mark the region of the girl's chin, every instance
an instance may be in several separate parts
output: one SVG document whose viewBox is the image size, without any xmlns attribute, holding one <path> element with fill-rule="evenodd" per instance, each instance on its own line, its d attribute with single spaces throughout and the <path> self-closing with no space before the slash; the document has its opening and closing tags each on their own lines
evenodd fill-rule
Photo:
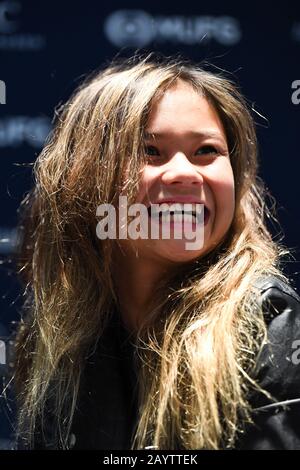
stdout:
<svg viewBox="0 0 300 470">
<path fill-rule="evenodd" d="M 197 258 L 202 254 L 203 250 L 204 247 L 196 249 L 188 249 L 185 247 L 179 246 L 175 246 L 173 247 L 168 247 L 168 249 L 164 248 L 165 249 L 158 250 L 157 254 L 161 257 L 175 263 L 186 262 L 193 260 Z"/>
</svg>

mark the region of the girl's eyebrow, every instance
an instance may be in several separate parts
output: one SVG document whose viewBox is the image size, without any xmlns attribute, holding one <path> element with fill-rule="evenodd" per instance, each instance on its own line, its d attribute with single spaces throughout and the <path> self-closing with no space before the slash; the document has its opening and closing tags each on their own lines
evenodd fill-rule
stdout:
<svg viewBox="0 0 300 470">
<path fill-rule="evenodd" d="M 214 138 L 220 140 L 224 142 L 224 137 L 221 133 L 217 131 L 211 130 L 200 131 L 190 130 L 191 131 L 187 131 L 184 135 L 188 137 L 205 139 L 206 138 Z M 157 132 L 145 131 L 143 135 L 145 139 L 149 140 L 162 139 L 173 135 L 173 133 L 165 132 Z"/>
</svg>

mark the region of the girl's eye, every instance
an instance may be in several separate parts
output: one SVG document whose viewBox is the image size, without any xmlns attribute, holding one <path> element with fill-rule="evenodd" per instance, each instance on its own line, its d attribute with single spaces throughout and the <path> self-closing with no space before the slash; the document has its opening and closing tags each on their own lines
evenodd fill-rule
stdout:
<svg viewBox="0 0 300 470">
<path fill-rule="evenodd" d="M 215 154 L 219 154 L 218 150 L 213 146 L 209 145 L 205 145 L 207 146 L 204 146 L 198 149 L 196 153 L 198 153 L 200 151 L 204 153 L 205 154 L 209 154 L 213 153 Z"/>
<path fill-rule="evenodd" d="M 197 152 L 201 152 L 201 154 L 206 155 L 213 154 L 217 155 L 220 153 L 219 152 L 214 146 L 210 145 L 205 145 L 201 147 L 196 151 L 196 154 L 200 154 Z M 146 155 L 151 156 L 160 156 L 159 152 L 157 148 L 153 146 L 145 146 L 145 151 Z"/>
<path fill-rule="evenodd" d="M 157 147 L 151 146 L 145 146 L 145 151 L 146 155 L 153 156 L 159 156 L 159 151 L 155 148 Z"/>
</svg>

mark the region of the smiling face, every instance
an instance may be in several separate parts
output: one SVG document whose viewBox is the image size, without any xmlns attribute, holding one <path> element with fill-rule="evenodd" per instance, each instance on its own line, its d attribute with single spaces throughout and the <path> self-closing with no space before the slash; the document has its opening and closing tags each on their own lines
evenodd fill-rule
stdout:
<svg viewBox="0 0 300 470">
<path fill-rule="evenodd" d="M 170 264 L 190 261 L 200 257 L 210 251 L 220 242 L 227 232 L 233 219 L 235 206 L 234 178 L 230 160 L 226 137 L 222 123 L 217 113 L 211 104 L 184 81 L 178 81 L 174 87 L 168 89 L 152 108 L 146 128 L 145 145 L 148 162 L 141 171 L 139 190 L 136 202 L 143 203 L 148 207 L 151 203 L 158 203 L 163 200 L 187 202 L 201 202 L 209 210 L 205 213 L 204 242 L 202 248 L 195 250 L 186 250 L 186 240 L 170 239 L 153 239 L 119 240 L 127 255 L 139 256 L 142 260 L 151 259 L 166 265 Z"/>
</svg>

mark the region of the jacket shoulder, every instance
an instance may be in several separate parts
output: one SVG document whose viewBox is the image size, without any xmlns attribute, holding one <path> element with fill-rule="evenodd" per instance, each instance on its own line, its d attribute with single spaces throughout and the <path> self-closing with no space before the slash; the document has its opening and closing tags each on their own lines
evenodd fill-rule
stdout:
<svg viewBox="0 0 300 470">
<path fill-rule="evenodd" d="M 290 296 L 296 300 L 300 302 L 300 297 L 296 290 L 288 281 L 277 276 L 271 275 L 266 275 L 260 277 L 254 284 L 259 290 L 262 296 L 263 295 L 276 292 L 285 294 Z"/>
<path fill-rule="evenodd" d="M 290 320 L 288 321 L 296 320 L 296 326 L 300 326 L 300 297 L 296 290 L 289 282 L 276 276 L 263 276 L 256 281 L 254 285 L 258 290 L 258 301 L 263 310 L 266 322 L 269 324 L 272 320 L 282 314 L 281 320 Z M 288 314 L 292 311 L 292 315 Z"/>
<path fill-rule="evenodd" d="M 269 276 L 256 282 L 256 286 L 259 290 L 259 303 L 261 304 L 265 320 L 267 324 L 267 340 L 257 360 L 257 369 L 260 385 L 267 390 L 279 400 L 290 400 L 295 398 L 300 399 L 300 297 L 294 288 L 287 282 L 274 276 Z"/>
<path fill-rule="evenodd" d="M 300 297 L 293 287 L 283 279 L 273 276 L 265 276 L 254 284 L 258 291 L 258 300 L 261 305 L 267 326 L 267 338 L 257 358 L 254 374 L 255 380 L 264 391 L 270 393 L 269 397 L 260 390 L 250 395 L 250 402 L 253 414 L 253 423 L 247 426 L 241 435 L 235 448 L 242 449 L 255 450 L 300 449 L 300 431 L 299 427 L 300 411 Z"/>
</svg>

